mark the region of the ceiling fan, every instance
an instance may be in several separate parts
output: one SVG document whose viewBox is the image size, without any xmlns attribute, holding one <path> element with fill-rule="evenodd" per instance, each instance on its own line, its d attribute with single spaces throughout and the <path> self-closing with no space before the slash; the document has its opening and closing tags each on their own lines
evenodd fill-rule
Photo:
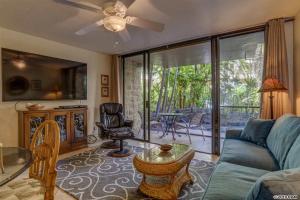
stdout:
<svg viewBox="0 0 300 200">
<path fill-rule="evenodd" d="M 140 18 L 134 16 L 130 16 L 126 15 L 127 10 L 136 0 L 109 0 L 104 2 L 103 7 L 83 0 L 61 0 L 60 2 L 83 9 L 84 9 L 96 12 L 100 14 L 103 14 L 104 18 L 77 31 L 75 34 L 80 35 L 84 35 L 88 33 L 97 29 L 98 27 L 103 26 L 108 30 L 112 32 L 117 32 L 125 42 L 126 41 L 130 40 L 130 36 L 126 28 L 127 25 L 129 25 L 154 31 L 159 32 L 163 31 L 164 27 L 164 24 Z"/>
</svg>

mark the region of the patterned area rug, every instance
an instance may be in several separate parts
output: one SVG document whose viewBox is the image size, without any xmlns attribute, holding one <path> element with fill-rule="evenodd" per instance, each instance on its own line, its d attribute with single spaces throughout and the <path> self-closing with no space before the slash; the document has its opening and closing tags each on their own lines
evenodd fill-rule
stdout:
<svg viewBox="0 0 300 200">
<path fill-rule="evenodd" d="M 136 200 L 143 200 L 150 199 L 137 191 L 142 175 L 136 171 L 132 163 L 133 155 L 125 158 L 112 158 L 105 155 L 110 151 L 99 148 L 94 150 L 85 152 L 59 161 L 57 165 L 57 169 L 58 173 L 57 178 L 56 185 L 63 190 L 70 194 L 77 199 L 84 200 Z M 209 178 L 215 166 L 214 163 L 194 159 L 189 167 L 195 183 L 192 186 L 188 185 L 183 187 L 179 199 L 184 199 L 199 200 L 202 196 Z M 134 153 L 142 152 L 142 148 L 136 147 L 132 147 Z"/>
</svg>

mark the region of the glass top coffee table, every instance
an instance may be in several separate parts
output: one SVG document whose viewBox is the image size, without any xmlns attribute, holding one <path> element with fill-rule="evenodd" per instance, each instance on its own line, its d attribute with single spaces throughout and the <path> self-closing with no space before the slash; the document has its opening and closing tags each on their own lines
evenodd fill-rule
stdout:
<svg viewBox="0 0 300 200">
<path fill-rule="evenodd" d="M 26 149 L 19 147 L 2 147 L 3 160 L 4 170 L 4 174 L 3 172 L 2 174 L 0 170 L 0 186 L 4 185 L 5 184 L 19 175 L 23 172 L 29 167 L 32 162 L 32 156 L 30 151 Z"/>
<path fill-rule="evenodd" d="M 138 171 L 143 174 L 143 178 L 139 188 L 140 191 L 148 196 L 153 197 L 159 199 L 177 199 L 177 197 L 183 184 L 188 182 L 192 183 L 192 178 L 189 172 L 189 165 L 194 156 L 195 152 L 192 148 L 187 145 L 183 144 L 172 144 L 173 148 L 168 152 L 161 152 L 160 147 L 156 147 L 151 149 L 145 149 L 134 157 L 133 162 L 134 165 L 137 170 Z"/>
</svg>

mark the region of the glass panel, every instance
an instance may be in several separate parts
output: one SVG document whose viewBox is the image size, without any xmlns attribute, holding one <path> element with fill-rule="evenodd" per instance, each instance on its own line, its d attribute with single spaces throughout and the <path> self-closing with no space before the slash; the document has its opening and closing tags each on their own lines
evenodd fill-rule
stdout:
<svg viewBox="0 0 300 200">
<path fill-rule="evenodd" d="M 36 130 L 40 125 L 42 123 L 45 121 L 45 117 L 31 117 L 30 120 L 30 142 L 31 144 L 32 138 Z"/>
<path fill-rule="evenodd" d="M 161 51 L 150 54 L 150 73 L 149 77 L 151 81 L 150 90 L 150 110 L 151 114 L 150 123 L 150 132 L 151 142 L 162 144 L 163 143 L 169 143 L 176 142 L 190 145 L 195 149 L 204 152 L 211 153 L 212 141 L 211 108 L 212 103 L 211 92 L 211 43 L 209 41 L 198 44 L 187 46 L 169 50 Z"/>
<path fill-rule="evenodd" d="M 228 38 L 220 40 L 220 109 L 221 111 L 220 116 L 221 148 L 224 139 L 226 130 L 229 129 L 242 129 L 250 117 L 254 117 L 255 118 L 259 116 L 260 104 L 260 94 L 258 92 L 262 79 L 264 55 L 264 32 L 257 32 L 255 33 L 247 34 L 235 37 Z"/>
<path fill-rule="evenodd" d="M 161 163 L 159 164 L 171 162 L 178 160 L 183 156 L 191 149 L 188 145 L 182 144 L 174 144 L 171 146 L 173 146 L 171 150 L 167 152 L 162 152 L 160 149 L 160 147 L 156 147 L 151 149 L 144 149 L 140 154 L 136 154 L 139 159 L 149 163 Z"/>
<path fill-rule="evenodd" d="M 56 115 L 55 117 L 55 121 L 57 122 L 60 129 L 60 141 L 63 142 L 67 140 L 67 116 L 65 115 Z"/>
<path fill-rule="evenodd" d="M 76 139 L 81 139 L 85 137 L 84 120 L 84 114 L 82 113 L 74 113 L 74 135 Z"/>
<path fill-rule="evenodd" d="M 135 138 L 144 139 L 144 129 L 145 125 L 144 114 L 144 68 L 144 55 L 139 55 L 125 58 L 124 69 L 124 96 L 125 118 L 133 121 L 133 130 L 135 134 Z"/>
<path fill-rule="evenodd" d="M 1 147 L 2 155 L 1 154 L 3 161 L 4 173 L 1 173 L 0 178 L 0 184 L 1 186 L 13 179 L 27 168 L 28 164 L 30 164 L 32 158 L 31 153 L 29 150 L 21 148 L 15 147 Z"/>
</svg>

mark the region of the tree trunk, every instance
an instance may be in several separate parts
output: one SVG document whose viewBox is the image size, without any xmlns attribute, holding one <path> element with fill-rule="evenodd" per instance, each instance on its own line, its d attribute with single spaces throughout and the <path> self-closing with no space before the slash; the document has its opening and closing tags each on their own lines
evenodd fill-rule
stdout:
<svg viewBox="0 0 300 200">
<path fill-rule="evenodd" d="M 166 106 L 168 99 L 168 90 L 169 80 L 170 72 L 170 68 L 167 68 L 168 71 L 167 71 L 164 87 L 164 94 L 162 106 L 161 108 L 162 112 L 165 112 L 166 110 Z"/>
<path fill-rule="evenodd" d="M 174 97 L 174 95 L 176 87 L 178 73 L 179 65 L 176 69 L 176 72 L 174 78 L 173 86 L 170 99 L 169 104 L 167 108 L 167 112 L 170 112 L 172 108 L 172 104 Z"/>
<path fill-rule="evenodd" d="M 161 100 L 163 92 L 164 84 L 165 80 L 165 76 L 166 72 L 165 73 L 166 68 L 164 67 L 163 66 L 162 73 L 162 77 L 160 89 L 159 95 L 156 108 L 155 116 L 157 117 L 159 112 L 160 112 L 161 102 Z"/>
</svg>

